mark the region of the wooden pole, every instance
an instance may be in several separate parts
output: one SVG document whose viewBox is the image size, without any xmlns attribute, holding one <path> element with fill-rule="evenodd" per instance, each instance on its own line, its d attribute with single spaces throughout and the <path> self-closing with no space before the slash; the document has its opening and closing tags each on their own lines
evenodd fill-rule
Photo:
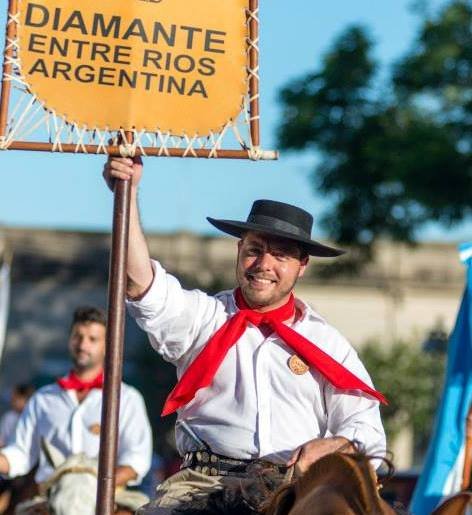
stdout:
<svg viewBox="0 0 472 515">
<path fill-rule="evenodd" d="M 259 69 L 259 33 L 258 12 L 259 4 L 258 0 L 250 0 L 248 17 L 249 21 L 249 105 L 250 118 L 249 121 L 252 147 L 260 147 L 260 119 L 259 96 L 260 92 Z"/>
<path fill-rule="evenodd" d="M 108 306 L 108 321 L 107 326 L 103 397 L 102 405 L 97 495 L 96 515 L 112 515 L 114 511 L 115 481 L 115 473 L 118 439 L 120 396 L 123 362 L 123 355 L 125 320 L 126 271 L 129 229 L 130 197 L 131 187 L 130 181 L 116 180 L 114 191 L 114 203 L 112 237 L 109 273 Z M 130 134 L 126 132 L 126 138 L 130 138 Z"/>
<path fill-rule="evenodd" d="M 18 0 L 9 0 L 9 4 L 7 18 L 7 27 L 5 43 L 2 80 L 2 87 L 0 101 L 0 137 L 4 137 L 6 135 L 6 131 L 8 119 L 8 111 L 11 89 L 11 81 L 4 78 L 13 73 L 13 67 L 11 60 L 14 56 L 14 46 L 9 43 L 17 37 L 17 28 L 16 23 L 12 21 L 12 17 L 16 15 L 18 11 Z"/>
<path fill-rule="evenodd" d="M 461 489 L 466 490 L 470 488 L 471 481 L 472 459 L 472 404 L 471 404 L 467 415 L 466 422 L 466 435 L 465 448 L 464 465 L 463 469 Z"/>
</svg>

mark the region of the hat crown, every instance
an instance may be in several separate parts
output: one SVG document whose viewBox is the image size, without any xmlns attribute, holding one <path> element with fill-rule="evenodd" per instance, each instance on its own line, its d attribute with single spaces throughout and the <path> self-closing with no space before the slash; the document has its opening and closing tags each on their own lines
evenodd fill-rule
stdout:
<svg viewBox="0 0 472 515">
<path fill-rule="evenodd" d="M 313 218 L 311 214 L 301 208 L 281 202 L 269 200 L 258 200 L 253 203 L 247 222 L 265 225 L 269 226 L 273 225 L 281 227 L 282 223 L 287 231 L 310 237 L 313 223 Z"/>
</svg>

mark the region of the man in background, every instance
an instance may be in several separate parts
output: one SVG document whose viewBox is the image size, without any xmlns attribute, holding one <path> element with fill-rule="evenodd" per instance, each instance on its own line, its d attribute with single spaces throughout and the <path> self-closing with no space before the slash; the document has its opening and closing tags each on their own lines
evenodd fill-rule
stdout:
<svg viewBox="0 0 472 515">
<path fill-rule="evenodd" d="M 105 350 L 106 319 L 103 310 L 86 306 L 77 308 L 73 315 L 69 338 L 69 350 L 73 367 L 68 375 L 38 390 L 29 400 L 18 422 L 14 437 L 0 453 L 0 473 L 10 478 L 26 474 L 39 462 L 35 478 L 37 483 L 43 482 L 52 474 L 53 470 L 41 448 L 41 439 L 45 439 L 61 451 L 64 456 L 82 452 L 91 457 L 98 457 L 101 416 L 103 373 Z M 118 447 L 116 475 L 116 486 L 139 483 L 150 467 L 152 445 L 151 430 L 142 396 L 136 389 L 123 383 L 121 389 Z"/>
</svg>

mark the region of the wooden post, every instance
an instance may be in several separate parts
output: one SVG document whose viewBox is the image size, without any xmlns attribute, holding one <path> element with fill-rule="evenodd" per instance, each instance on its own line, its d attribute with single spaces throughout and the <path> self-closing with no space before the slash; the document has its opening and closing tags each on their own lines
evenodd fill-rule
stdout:
<svg viewBox="0 0 472 515">
<path fill-rule="evenodd" d="M 260 122 L 259 99 L 260 88 L 259 73 L 259 33 L 258 12 L 259 4 L 258 0 L 250 0 L 248 17 L 249 23 L 249 97 L 250 130 L 252 147 L 260 147 Z"/>
<path fill-rule="evenodd" d="M 17 15 L 18 11 L 18 0 L 9 0 L 9 4 L 7 16 L 7 27 L 5 43 L 2 80 L 2 86 L 0 102 L 0 137 L 5 137 L 6 133 L 8 118 L 8 111 L 11 89 L 11 81 L 4 78 L 8 75 L 12 75 L 13 71 L 13 67 L 11 60 L 14 56 L 14 48 L 11 42 L 17 37 L 17 30 L 16 23 L 13 23 L 11 17 Z"/>
<path fill-rule="evenodd" d="M 99 461 L 96 511 L 96 515 L 112 515 L 114 511 L 115 481 L 115 472 L 118 441 L 118 432 L 121 382 L 122 376 L 125 317 L 126 273 L 129 227 L 130 200 L 131 186 L 130 181 L 117 180 L 115 184 L 112 238 L 109 273 L 108 306 L 108 318 L 106 340 L 106 351 L 104 373 L 104 381 L 101 422 Z"/>
<path fill-rule="evenodd" d="M 465 448 L 464 465 L 463 469 L 461 489 L 466 490 L 470 488 L 471 480 L 472 458 L 472 404 L 471 404 L 467 415 L 466 422 L 466 435 Z"/>
</svg>

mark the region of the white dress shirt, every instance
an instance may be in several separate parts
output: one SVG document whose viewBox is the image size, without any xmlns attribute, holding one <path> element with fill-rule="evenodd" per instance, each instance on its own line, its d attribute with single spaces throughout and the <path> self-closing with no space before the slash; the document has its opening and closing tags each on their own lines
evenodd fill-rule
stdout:
<svg viewBox="0 0 472 515">
<path fill-rule="evenodd" d="M 370 455 L 383 455 L 385 451 L 385 435 L 380 418 L 378 402 L 357 390 L 347 392 L 338 390 L 314 369 L 300 375 L 294 374 L 288 366 L 288 360 L 294 353 L 275 333 L 266 338 L 258 328 L 250 324 L 241 338 L 229 351 L 209 387 L 200 389 L 193 400 L 178 411 L 179 419 L 185 420 L 200 438 L 204 440 L 216 453 L 241 459 L 265 458 L 275 463 L 285 463 L 297 447 L 314 438 L 336 436 L 359 441 Z M 237 310 L 232 291 L 221 292 L 215 296 L 210 296 L 199 290 L 188 291 L 183 289 L 176 278 L 166 273 L 158 263 L 154 262 L 155 275 L 153 283 L 144 297 L 138 301 L 128 301 L 128 309 L 140 327 L 148 333 L 152 346 L 166 360 L 176 365 L 178 379 L 211 337 Z M 296 305 L 302 316 L 291 326 L 368 384 L 372 385 L 370 378 L 355 351 L 342 335 L 327 323 L 308 305 L 296 298 Z M 176 439 L 180 454 L 196 449 L 196 445 L 177 424 Z"/>
<path fill-rule="evenodd" d="M 65 457 L 82 452 L 91 457 L 97 457 L 99 450 L 99 432 L 101 420 L 102 389 L 92 389 L 80 404 L 74 391 L 62 389 L 57 383 L 46 386 L 37 391 L 28 402 L 18 422 L 14 439 L 9 445 L 1 450 L 10 464 L 9 477 L 27 474 L 39 460 L 39 465 L 35 478 L 38 483 L 47 479 L 53 471 L 40 448 L 40 438 L 44 438 L 60 450 Z M 122 383 L 121 388 L 117 465 L 129 465 L 138 474 L 138 483 L 149 470 L 152 450 L 152 439 L 151 430 L 142 396 L 137 390 L 130 386 Z"/>
</svg>

